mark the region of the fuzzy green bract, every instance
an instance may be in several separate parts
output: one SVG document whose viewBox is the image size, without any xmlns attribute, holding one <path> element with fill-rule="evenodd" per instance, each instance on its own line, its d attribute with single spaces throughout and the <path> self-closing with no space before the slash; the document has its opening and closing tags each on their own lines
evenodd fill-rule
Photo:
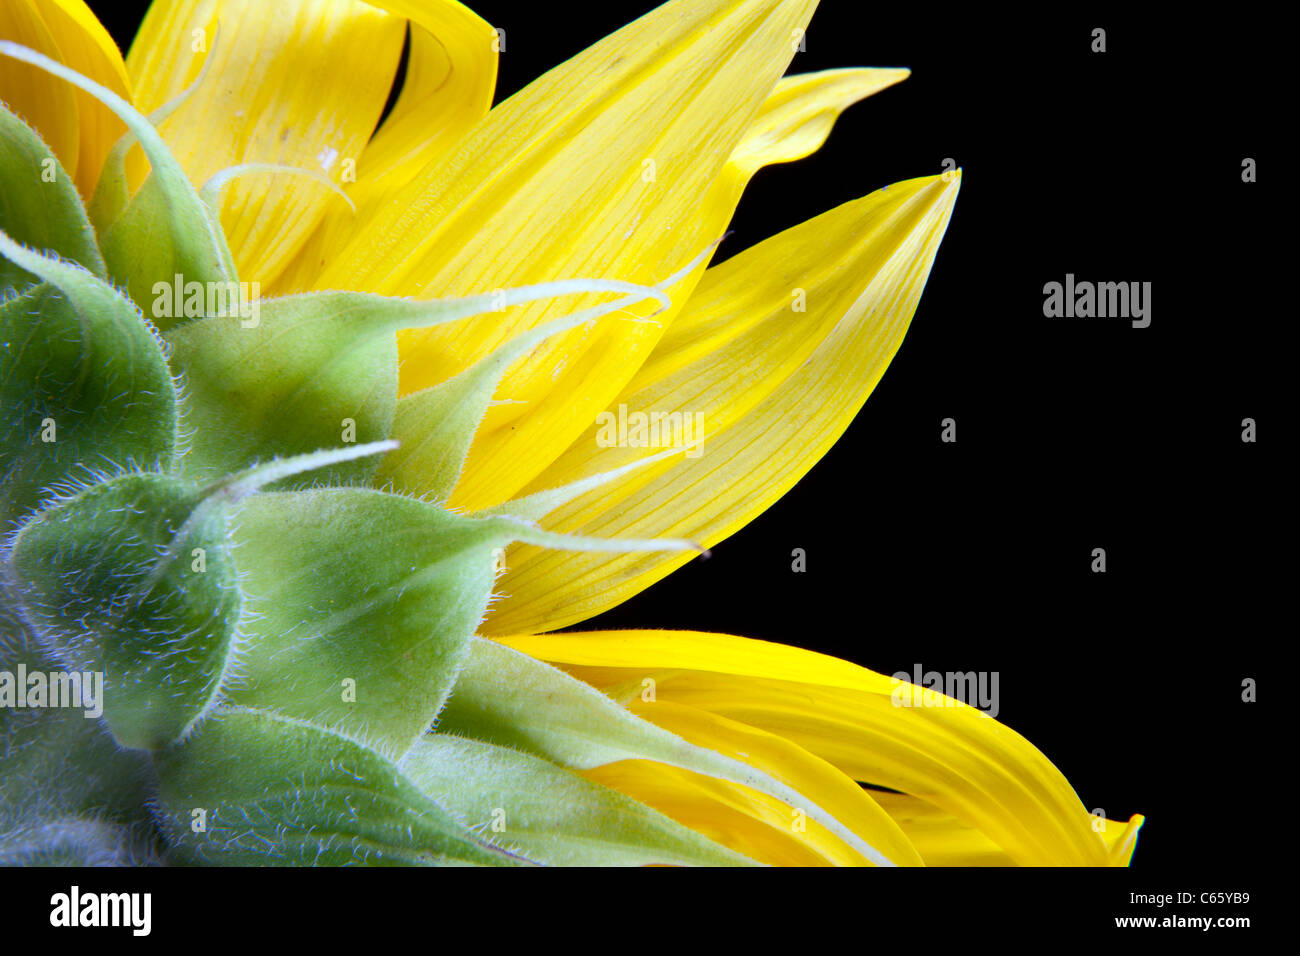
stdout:
<svg viewBox="0 0 1300 956">
<path fill-rule="evenodd" d="M 0 232 L 0 259 L 19 264 L 45 281 L 10 291 L 0 307 L 0 520 L 10 520 L 35 507 L 44 493 L 61 482 L 75 486 L 98 475 L 130 468 L 152 469 L 171 467 L 176 439 L 177 415 L 175 387 L 158 340 L 133 305 L 96 276 L 75 264 L 39 255 Z"/>
<path fill-rule="evenodd" d="M 27 182 L 27 188 L 0 190 L 0 229 L 22 244 L 42 250 L 52 250 L 64 258 L 80 263 L 102 278 L 106 275 L 104 262 L 95 239 L 95 235 L 70 178 L 41 138 L 5 107 L 0 104 L 0 183 Z M 0 289 L 24 286 L 37 280 L 11 260 L 0 258 Z"/>
<path fill-rule="evenodd" d="M 14 540 L 10 561 L 19 587 L 19 610 L 60 663 L 78 672 L 103 673 L 104 717 L 115 738 L 124 748 L 155 749 L 181 737 L 214 698 L 227 665 L 231 640 L 241 612 L 224 507 L 204 501 L 187 485 L 166 476 L 139 474 L 102 482 L 28 522 Z"/>
<path fill-rule="evenodd" d="M 184 746 L 159 754 L 155 762 L 160 775 L 161 825 L 179 861 L 214 862 L 232 865 L 268 863 L 325 865 L 457 863 L 506 865 L 523 861 L 477 837 L 373 750 L 327 728 L 261 711 L 236 709 L 214 714 Z"/>
<path fill-rule="evenodd" d="M 160 853 L 147 803 L 152 794 L 150 761 L 145 752 L 122 752 L 105 726 L 74 709 L 24 709 L 3 705 L 0 716 L 0 865 L 102 865 L 157 862 Z M 22 641 L 20 629 L 0 616 L 0 671 L 50 672 L 59 665 L 37 647 Z"/>
<path fill-rule="evenodd" d="M 245 632 L 246 644 L 240 663 L 241 682 L 230 693 L 231 700 L 342 728 L 392 755 L 404 754 L 430 726 L 453 687 L 491 590 L 494 550 L 508 542 L 492 525 L 457 516 L 421 502 L 370 490 L 337 488 L 261 495 L 250 499 L 241 513 L 237 552 L 247 594 L 255 595 Z"/>
</svg>

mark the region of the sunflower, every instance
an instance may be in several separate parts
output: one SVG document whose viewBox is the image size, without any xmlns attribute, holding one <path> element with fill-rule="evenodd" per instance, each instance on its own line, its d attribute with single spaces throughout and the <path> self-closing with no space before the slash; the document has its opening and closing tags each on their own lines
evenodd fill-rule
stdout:
<svg viewBox="0 0 1300 956">
<path fill-rule="evenodd" d="M 637 594 L 774 505 L 841 436 L 900 348 L 960 190 L 960 171 L 895 183 L 816 217 L 713 266 L 708 262 L 753 174 L 817 151 L 845 108 L 906 78 L 906 69 L 846 69 L 786 76 L 815 0 L 671 0 L 492 106 L 501 33 L 453 0 L 155 0 L 125 58 L 82 0 L 7 0 L 0 12 L 0 99 L 33 130 L 75 187 L 56 211 L 80 224 L 63 247 L 15 195 L 0 204 L 11 311 L 40 314 L 42 281 L 75 308 L 123 290 L 158 328 L 178 390 L 176 468 L 198 492 L 153 488 L 154 472 L 77 477 L 6 527 L 11 628 L 66 662 L 55 590 L 80 577 L 41 576 L 80 542 L 115 533 L 88 501 L 180 502 L 164 551 L 173 557 L 201 538 L 229 573 L 222 591 L 177 584 L 177 606 L 210 600 L 210 616 L 235 622 L 212 639 L 214 670 L 195 676 L 195 709 L 174 715 L 122 703 L 107 722 L 116 751 L 150 754 L 148 805 L 177 859 L 314 862 L 449 859 L 471 862 L 984 865 L 1127 865 L 1142 817 L 1121 824 L 1090 815 L 1060 772 L 1026 739 L 968 704 L 812 651 L 729 635 L 659 631 L 557 633 Z M 255 284 L 264 323 L 157 309 L 171 278 L 207 277 Z M 77 845 L 89 806 L 95 826 L 115 818 L 102 800 L 57 806 L 61 847 Z M 384 675 L 383 705 L 356 717 L 360 691 L 370 674 Z M 330 803 L 340 767 L 370 802 Z M 130 595 L 142 601 L 173 577 L 159 564 Z M 350 452 L 317 453 L 341 422 Z M 340 842 L 302 836 L 318 829 L 347 831 Z M 438 645 L 427 621 L 462 638 Z M 390 557 L 411 577 L 382 577 Z M 333 612 L 351 590 L 371 597 Z M 289 479 L 322 468 L 310 486 Z"/>
</svg>

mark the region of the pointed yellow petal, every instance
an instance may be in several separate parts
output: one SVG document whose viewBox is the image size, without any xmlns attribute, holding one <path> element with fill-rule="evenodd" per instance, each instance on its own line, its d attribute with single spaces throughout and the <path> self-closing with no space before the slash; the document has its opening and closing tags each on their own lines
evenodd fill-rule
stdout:
<svg viewBox="0 0 1300 956">
<path fill-rule="evenodd" d="M 1129 866 L 1136 848 L 1138 835 L 1145 822 L 1145 816 L 1135 813 L 1126 824 L 1118 821 L 1106 821 L 1108 825 L 1102 834 L 1104 840 L 1108 848 L 1108 865 L 1114 867 L 1124 867 Z"/>
<path fill-rule="evenodd" d="M 863 69 L 838 70 L 787 77 L 778 82 L 699 207 L 705 211 L 734 209 L 753 174 L 766 165 L 791 162 L 813 153 L 824 143 L 839 115 L 850 105 L 906 78 L 910 71 L 899 69 Z M 453 501 L 476 509 L 504 497 L 503 487 L 517 488 L 533 474 L 534 463 L 543 456 L 525 459 L 492 450 L 512 440 L 519 425 L 515 418 L 522 408 L 514 402 L 500 407 L 484 422 Z M 477 495 L 478 476 L 488 464 L 505 476 L 503 485 L 484 495 Z M 690 293 L 688 288 L 674 294 L 684 296 Z M 663 315 L 657 321 L 668 321 Z"/>
<path fill-rule="evenodd" d="M 331 205 L 319 226 L 271 290 L 277 295 L 310 289 L 332 254 L 349 240 L 359 222 L 369 219 L 422 169 L 448 152 L 490 109 L 497 73 L 496 33 L 486 22 L 455 0 L 373 0 L 375 6 L 411 19 L 410 48 L 406 77 L 395 107 L 363 151 L 357 164 L 355 184 L 347 186 L 357 212 Z"/>
<path fill-rule="evenodd" d="M 929 866 L 957 867 L 976 866 L 1013 866 L 1016 862 L 985 834 L 927 801 L 905 794 L 876 791 L 872 795 L 879 806 L 897 822 Z M 1107 847 L 1109 866 L 1128 866 L 1136 842 L 1136 835 L 1144 820 L 1139 814 L 1126 824 L 1115 820 L 1096 821 L 1102 828 L 1100 834 Z"/>
<path fill-rule="evenodd" d="M 619 689 L 653 678 L 658 699 L 702 709 L 787 738 L 834 765 L 853 779 L 921 797 L 980 830 L 1020 865 L 1106 865 L 1107 845 L 1092 828 L 1092 819 L 1061 773 L 1026 739 L 978 710 L 937 694 L 928 702 L 914 686 L 814 652 L 731 636 L 690 632 L 592 632 L 579 634 L 512 637 L 501 641 L 532 656 L 561 665 L 579 678 L 619 699 Z M 643 715 L 654 722 L 653 710 Z"/>
<path fill-rule="evenodd" d="M 797 75 L 781 79 L 765 101 L 758 115 L 733 153 L 723 172 L 713 186 L 705 205 L 728 209 L 734 207 L 752 175 L 765 165 L 791 162 L 811 154 L 824 143 L 839 115 L 849 106 L 906 78 L 911 71 L 903 69 L 858 68 Z M 597 489 L 604 484 L 598 474 L 583 480 Z M 691 309 L 676 321 L 690 323 Z M 640 463 L 633 462 L 624 468 L 640 467 Z M 662 342 L 653 355 L 664 351 Z M 670 331 L 669 340 L 679 338 Z M 640 461 L 654 460 L 655 455 Z M 511 502 L 498 507 L 509 508 Z"/>
<path fill-rule="evenodd" d="M 702 438 L 702 445 L 691 453 L 635 470 L 556 509 L 542 522 L 545 527 L 596 535 L 674 536 L 714 545 L 748 523 L 792 487 L 835 442 L 868 397 L 901 344 L 922 291 L 959 188 L 959 178 L 937 176 L 898 183 L 793 228 L 710 270 L 686 309 L 611 408 L 607 420 L 634 414 L 675 415 L 675 434 L 659 436 L 662 445 Z M 497 588 L 502 596 L 484 627 L 484 634 L 535 632 L 568 626 L 614 606 L 681 566 L 686 560 L 645 556 L 585 556 L 579 560 L 559 559 L 536 548 L 514 548 L 506 556 L 508 571 Z M 564 485 L 644 458 L 657 449 L 612 446 L 607 422 L 598 421 L 524 492 Z"/>
<path fill-rule="evenodd" d="M 28 64 L 0 56 L 0 100 L 37 131 L 70 176 L 76 178 L 79 158 L 79 133 L 78 102 L 74 88 L 65 82 Z M 25 46 L 64 63 L 64 54 L 33 0 L 6 0 L 0 7 L 0 38 Z M 68 63 L 75 70 L 82 64 Z"/>
<path fill-rule="evenodd" d="M 830 813 L 896 865 L 923 866 L 920 856 L 899 827 L 863 789 L 833 766 L 787 740 L 746 725 L 694 708 L 664 700 L 646 701 L 639 696 L 628 705 L 631 711 L 693 743 L 749 763 L 793 787 Z M 870 865 L 867 860 L 837 839 L 843 854 L 853 857 L 855 865 Z M 801 820 L 787 809 L 783 823 L 788 826 Z"/>
<path fill-rule="evenodd" d="M 36 6 L 62 53 L 62 63 L 129 100 L 131 96 L 125 64 L 114 40 L 82 0 L 37 0 Z M 104 160 L 112 146 L 125 131 L 125 126 L 110 109 L 84 91 L 76 90 L 79 137 L 76 183 L 83 197 L 88 199 L 93 193 Z"/>
<path fill-rule="evenodd" d="M 313 170 L 338 183 L 359 158 L 380 117 L 400 59 L 407 21 L 355 0 L 306 0 L 288 4 L 249 0 L 225 0 L 218 8 L 203 0 L 154 3 L 127 60 L 142 111 L 150 111 L 180 93 L 197 75 L 205 57 L 215 58 L 207 76 L 160 130 L 191 180 L 200 186 L 224 168 L 245 163 L 265 163 Z M 308 238 L 329 205 L 341 201 L 324 186 L 306 177 L 259 175 L 239 179 L 226 192 L 220 213 L 241 278 L 268 286 Z"/>
<path fill-rule="evenodd" d="M 796 75 L 783 78 L 764 102 L 761 111 L 732 155 L 722 188 L 734 191 L 737 197 L 751 175 L 766 165 L 791 162 L 812 154 L 824 144 L 840 114 L 849 106 L 907 78 L 911 71 L 899 68 L 851 68 Z"/>
<path fill-rule="evenodd" d="M 671 274 L 720 237 L 732 210 L 702 202 L 793 54 L 789 36 L 810 16 L 815 0 L 672 0 L 561 66 L 496 108 L 443 160 L 426 170 L 373 220 L 359 223 L 355 240 L 332 257 L 317 286 L 429 297 L 455 296 L 573 277 L 609 278 L 652 284 Z M 611 320 L 558 337 L 515 365 L 502 382 L 496 397 L 510 401 L 491 410 L 452 505 L 473 510 L 503 501 L 575 439 L 640 365 L 673 315 L 669 312 L 648 321 Z M 519 332 L 556 315 L 572 313 L 595 301 L 584 300 L 524 307 L 434 330 L 401 334 L 403 393 L 444 381 Z M 677 304 L 693 287 L 699 273 L 673 290 Z"/>
<path fill-rule="evenodd" d="M 901 69 L 846 69 L 782 78 L 776 85 L 698 208 L 707 214 L 724 209 L 729 217 L 754 174 L 765 165 L 792 162 L 809 155 L 822 146 L 839 116 L 848 106 L 906 78 L 909 71 Z M 506 405 L 485 421 L 453 501 L 475 509 L 505 499 L 504 486 L 517 489 L 533 475 L 533 462 L 541 458 L 523 459 L 493 450 L 514 441 L 520 407 Z M 477 494 L 478 476 L 488 466 L 506 475 L 504 484 L 483 495 Z M 676 295 L 690 294 L 689 287 Z"/>
<path fill-rule="evenodd" d="M 895 686 L 891 679 L 844 660 L 793 646 L 723 634 L 661 630 L 626 630 L 537 635 L 518 635 L 496 638 L 497 642 L 544 660 L 590 668 L 638 668 L 650 661 L 654 670 L 669 669 L 708 671 L 749 677 L 778 679 L 857 691 L 890 693 Z"/>
</svg>

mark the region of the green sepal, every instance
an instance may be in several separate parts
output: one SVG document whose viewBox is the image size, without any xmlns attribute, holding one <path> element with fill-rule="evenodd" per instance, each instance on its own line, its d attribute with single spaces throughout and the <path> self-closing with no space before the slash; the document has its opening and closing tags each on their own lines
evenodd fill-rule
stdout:
<svg viewBox="0 0 1300 956">
<path fill-rule="evenodd" d="M 461 517 L 430 504 L 368 489 L 322 489 L 313 491 L 270 493 L 248 499 L 238 518 L 236 558 L 250 611 L 245 629 L 247 644 L 240 661 L 240 681 L 230 688 L 230 700 L 346 729 L 398 757 L 428 729 L 451 691 L 472 635 L 483 616 L 494 578 L 494 551 L 510 542 L 509 528 L 500 522 L 483 522 Z"/>
<path fill-rule="evenodd" d="M 457 515 L 431 503 L 366 488 L 328 488 L 309 491 L 275 492 L 249 498 L 236 518 L 235 555 L 248 605 L 236 681 L 225 690 L 232 703 L 273 710 L 341 729 L 398 758 L 430 727 L 450 694 L 489 599 L 495 575 L 495 552 L 516 541 L 581 550 L 676 549 L 690 544 L 675 541 L 599 540 L 546 533 L 508 516 L 473 518 Z"/>
<path fill-rule="evenodd" d="M 213 701 L 227 665 L 241 604 L 228 537 L 226 506 L 221 499 L 205 497 L 187 484 L 160 474 L 135 474 L 100 483 L 34 516 L 13 540 L 11 558 L 17 602 L 47 651 L 66 668 L 103 673 L 103 716 L 115 739 L 124 747 L 154 749 L 179 738 Z"/>
<path fill-rule="evenodd" d="M 697 748 L 633 714 L 596 689 L 543 662 L 488 639 L 476 638 L 460 675 L 455 694 L 438 717 L 437 731 L 496 743 L 533 754 L 566 767 L 588 769 L 624 759 L 652 759 L 678 766 L 691 761 Z"/>
<path fill-rule="evenodd" d="M 105 159 L 94 193 L 91 197 L 87 210 L 92 222 L 98 230 L 105 230 L 117 220 L 132 197 L 127 169 L 127 156 L 139 142 L 129 128 L 114 145 Z M 198 74 L 187 88 L 151 112 L 145 119 L 155 129 L 160 129 L 163 123 L 180 108 L 207 78 L 210 68 L 215 61 L 216 38 L 214 36 L 212 46 Z"/>
<path fill-rule="evenodd" d="M 302 721 L 257 710 L 235 708 L 218 710 L 204 720 L 189 739 L 155 756 L 160 784 L 157 817 L 178 862 L 232 865 L 420 865 L 441 864 L 507 865 L 525 862 L 476 835 L 424 793 L 381 754 L 337 732 Z"/>
<path fill-rule="evenodd" d="M 274 455 L 294 455 L 347 442 L 367 443 L 388 437 L 398 396 L 396 331 L 426 318 L 433 305 L 352 293 L 322 293 L 260 301 L 255 322 L 232 317 L 210 317 L 176 327 L 166 334 L 173 365 L 185 376 L 187 421 L 204 437 L 181 462 L 186 475 L 203 482 Z M 375 459 L 365 458 L 333 466 L 308 477 L 311 484 L 362 482 L 375 471 Z"/>
<path fill-rule="evenodd" d="M 106 276 L 105 266 L 92 228 L 73 181 L 38 134 L 0 103 L 0 229 L 20 244 L 36 249 L 53 251 L 63 258 L 75 261 L 102 278 Z M 0 257 L 0 290 L 24 286 L 40 280 L 8 260 Z"/>
<path fill-rule="evenodd" d="M 0 531 L 9 529 L 14 518 L 35 508 L 48 486 L 61 481 L 83 481 L 92 475 L 128 469 L 170 469 L 173 460 L 177 427 L 176 391 L 159 340 L 135 307 L 105 282 L 76 264 L 45 257 L 17 244 L 0 231 L 0 256 L 39 276 L 44 283 L 0 305 L 0 475 Z"/>
<path fill-rule="evenodd" d="M 159 328 L 165 330 L 187 320 L 178 308 L 159 309 L 158 287 L 172 287 L 179 276 L 183 286 L 197 282 L 204 290 L 216 287 L 228 295 L 239 289 L 233 262 L 215 213 L 204 205 L 187 181 L 181 186 L 174 178 L 154 172 L 145 182 L 116 221 L 99 235 L 109 275 L 125 286 L 131 298 L 151 315 Z"/>
<path fill-rule="evenodd" d="M 398 764 L 413 782 L 470 825 L 537 862 L 549 865 L 607 866 L 681 865 L 719 866 L 752 864 L 748 860 L 635 800 L 538 757 L 485 742 L 435 733 L 422 739 Z"/>
</svg>

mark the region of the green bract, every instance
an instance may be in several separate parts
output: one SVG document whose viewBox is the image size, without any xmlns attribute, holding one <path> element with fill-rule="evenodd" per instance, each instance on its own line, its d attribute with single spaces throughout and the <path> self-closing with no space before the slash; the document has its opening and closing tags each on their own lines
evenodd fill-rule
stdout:
<svg viewBox="0 0 1300 956">
<path fill-rule="evenodd" d="M 26 183 L 25 188 L 0 191 L 0 228 L 22 244 L 57 252 L 60 256 L 78 262 L 102 278 L 106 275 L 104 263 L 90 225 L 71 180 L 40 137 L 0 104 L 0 183 Z M 30 283 L 34 277 L 8 258 L 0 258 L 0 289 Z"/>
<path fill-rule="evenodd" d="M 753 769 L 659 730 L 561 672 L 473 636 L 491 596 L 496 552 L 515 541 L 580 550 L 682 549 L 687 542 L 606 541 L 548 534 L 531 525 L 527 503 L 469 517 L 442 509 L 504 368 L 542 339 L 648 297 L 666 301 L 663 289 L 610 281 L 569 281 L 444 302 L 415 302 L 355 293 L 327 293 L 231 304 L 204 292 L 243 294 L 216 218 L 142 116 L 89 82 L 27 50 L 20 56 L 87 89 L 121 114 L 155 170 L 142 189 L 130 198 L 111 159 L 93 227 L 69 179 L 34 132 L 0 109 L 0 617 L 0 863 L 67 863 L 742 864 L 750 861 L 576 771 L 615 759 L 653 759 L 746 784 L 793 802 L 798 794 Z M 624 298 L 529 332 L 445 384 L 398 401 L 396 332 L 578 291 L 623 293 Z"/>
<path fill-rule="evenodd" d="M 29 520 L 13 541 L 10 554 L 19 613 L 56 659 L 76 672 L 103 673 L 104 717 L 116 740 L 126 748 L 153 749 L 180 738 L 213 701 L 226 668 L 241 610 L 225 507 L 203 500 L 177 479 L 153 474 L 132 474 L 100 483 Z"/>
</svg>

